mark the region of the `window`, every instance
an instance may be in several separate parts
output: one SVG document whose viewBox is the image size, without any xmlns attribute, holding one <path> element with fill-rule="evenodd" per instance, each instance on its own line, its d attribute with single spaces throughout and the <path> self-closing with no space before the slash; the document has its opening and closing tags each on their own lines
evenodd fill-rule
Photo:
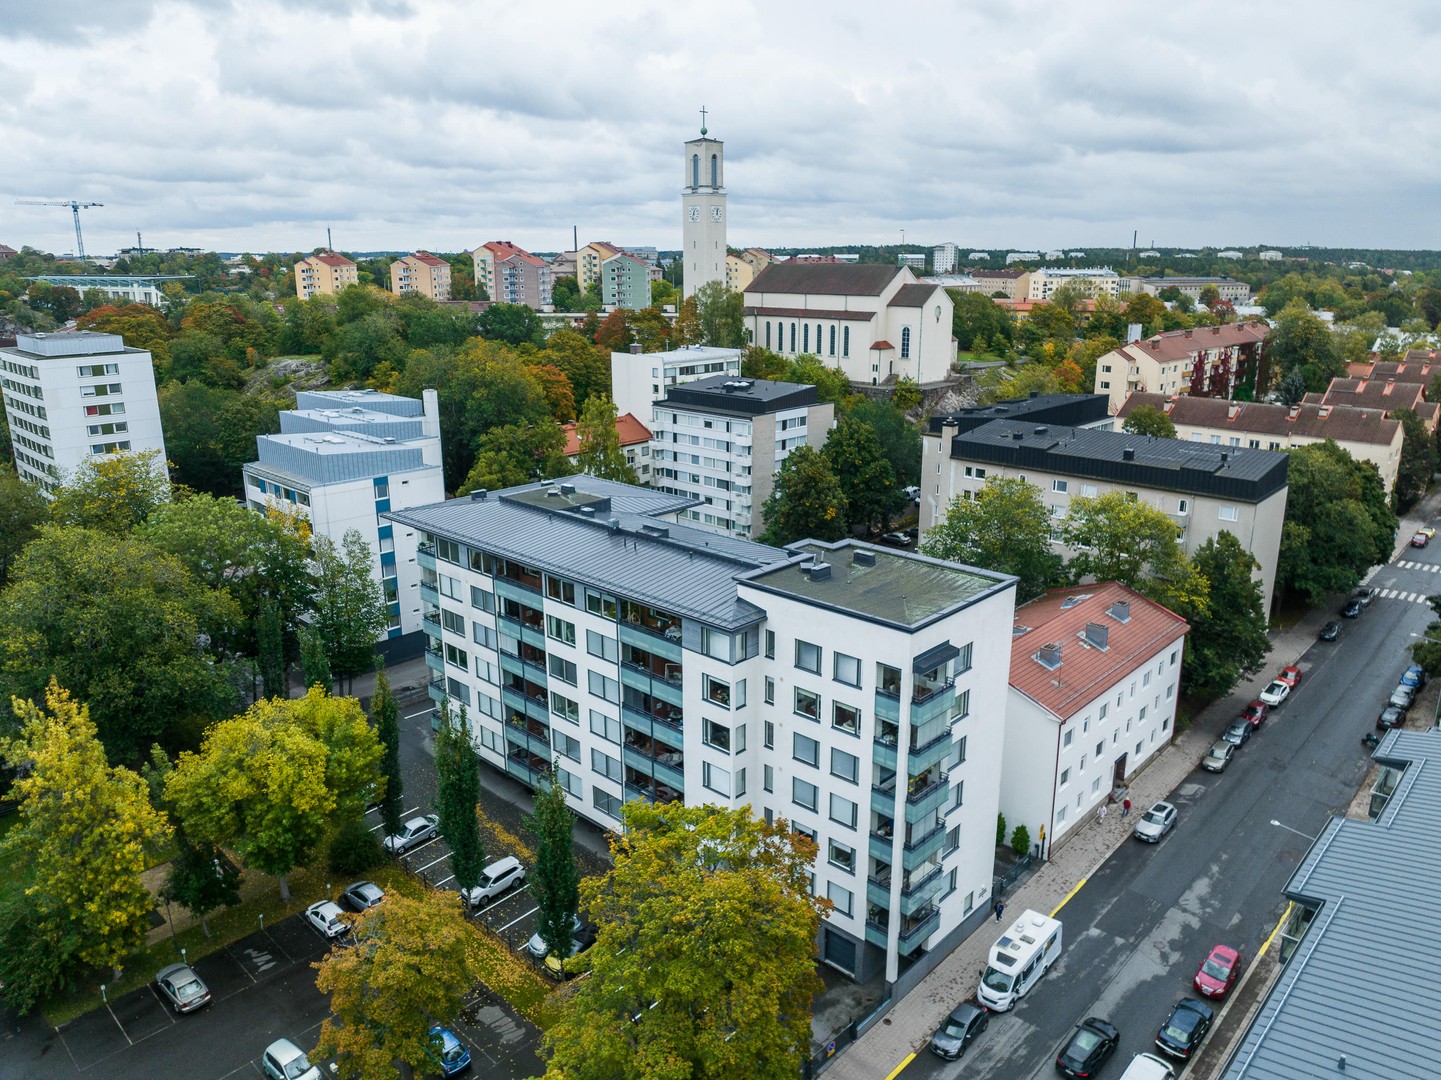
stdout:
<svg viewBox="0 0 1441 1080">
<path fill-rule="evenodd" d="M 833 712 L 832 727 L 859 736 L 860 718 L 859 710 L 851 706 L 838 702 L 833 702 Z"/>
<path fill-rule="evenodd" d="M 578 740 L 561 731 L 557 730 L 552 733 L 555 749 L 561 754 L 577 762 L 581 761 L 581 745 Z"/>
<path fill-rule="evenodd" d="M 580 798 L 583 793 L 582 781 L 578 775 L 573 774 L 562 768 L 557 768 L 557 776 L 563 789 L 571 795 Z"/>
<path fill-rule="evenodd" d="M 771 765 L 767 764 L 763 766 L 763 790 L 770 793 L 774 793 L 774 771 Z"/>
<path fill-rule="evenodd" d="M 831 840 L 828 845 L 828 862 L 848 873 L 855 873 L 855 849 Z"/>
<path fill-rule="evenodd" d="M 592 614 L 611 620 L 616 619 L 617 607 L 615 598 L 611 595 L 593 590 L 587 588 L 585 592 L 586 610 Z"/>
<path fill-rule="evenodd" d="M 746 769 L 743 767 L 738 769 L 735 775 L 735 787 L 734 792 L 737 797 L 745 795 L 747 790 L 746 779 Z"/>
<path fill-rule="evenodd" d="M 793 778 L 793 790 L 792 795 L 794 803 L 804 809 L 812 811 L 816 810 L 818 793 L 816 786 L 799 778 Z"/>
<path fill-rule="evenodd" d="M 1188 500 L 1179 498 L 1177 506 L 1177 513 L 1180 515 L 1184 515 L 1188 513 Z"/>
<path fill-rule="evenodd" d="M 1104 740 L 1100 740 L 1095 747 L 1095 757 L 1099 759 L 1103 755 L 1104 747 Z"/>
<path fill-rule="evenodd" d="M 911 327 L 902 327 L 901 340 L 900 359 L 906 359 L 910 357 L 911 347 Z"/>
<path fill-rule="evenodd" d="M 589 714 L 590 718 L 590 730 L 595 734 L 612 742 L 621 742 L 621 730 L 619 721 L 595 710 L 591 710 Z"/>
<path fill-rule="evenodd" d="M 833 654 L 834 666 L 834 678 L 838 681 L 854 687 L 860 687 L 861 671 L 861 663 L 859 659 L 837 651 Z"/>
<path fill-rule="evenodd" d="M 464 636 L 465 630 L 465 619 L 457 613 L 442 609 L 440 613 L 442 626 L 447 631 Z"/>
<path fill-rule="evenodd" d="M 621 801 L 614 796 L 597 787 L 593 791 L 593 804 L 595 808 L 604 814 L 618 820 L 620 817 Z"/>
<path fill-rule="evenodd" d="M 768 676 L 764 680 L 764 700 L 766 704 L 774 704 L 774 679 Z"/>
<path fill-rule="evenodd" d="M 1068 489 L 1068 481 L 1064 479 L 1053 479 L 1053 483 L 1052 487 L 1054 493 L 1067 493 Z"/>
<path fill-rule="evenodd" d="M 767 659 L 774 659 L 775 655 L 775 631 L 765 630 L 765 647 L 764 654 Z"/>
<path fill-rule="evenodd" d="M 836 327 L 832 324 L 829 328 L 829 347 L 828 351 L 830 356 L 834 357 L 836 354 Z"/>
<path fill-rule="evenodd" d="M 899 669 L 885 664 L 877 663 L 877 687 L 880 692 L 893 696 L 899 696 L 901 683 L 901 673 Z"/>
<path fill-rule="evenodd" d="M 596 671 L 588 671 L 588 688 L 592 694 L 617 705 L 620 701 L 620 694 L 619 685 L 616 680 L 607 677 Z"/>
<path fill-rule="evenodd" d="M 1070 769 L 1066 769 L 1061 772 L 1060 777 L 1059 786 L 1063 788 L 1068 785 L 1070 776 Z"/>
<path fill-rule="evenodd" d="M 443 574 L 438 574 L 438 591 L 443 596 L 463 602 L 463 596 L 461 582 L 456 578 Z"/>
<path fill-rule="evenodd" d="M 968 740 L 968 736 L 963 736 L 954 743 L 954 748 L 952 766 L 964 764 L 967 758 Z"/>
<path fill-rule="evenodd" d="M 704 696 L 706 700 L 713 704 L 729 709 L 731 705 L 731 688 L 729 683 L 706 676 L 704 680 Z"/>
<path fill-rule="evenodd" d="M 1221 506 L 1218 511 L 1219 520 L 1230 522 L 1234 522 L 1238 520 L 1238 514 L 1237 507 L 1233 506 Z"/>
<path fill-rule="evenodd" d="M 852 915 L 853 901 L 853 896 L 850 891 L 831 881 L 827 887 L 827 896 L 833 903 L 835 912 L 848 916 Z"/>
<path fill-rule="evenodd" d="M 953 724 L 965 718 L 969 715 L 969 705 L 970 689 L 966 689 L 956 696 L 955 702 L 950 721 Z"/>
<path fill-rule="evenodd" d="M 821 666 L 821 650 L 819 646 L 797 639 L 796 644 L 796 653 L 795 666 L 799 669 L 814 673 L 819 674 Z"/>
<path fill-rule="evenodd" d="M 960 832 L 960 826 L 958 824 L 947 831 L 943 851 L 946 855 L 956 850 L 959 848 Z"/>
<path fill-rule="evenodd" d="M 810 691 L 800 688 L 794 688 L 794 711 L 813 720 L 819 720 L 820 699 L 818 695 Z"/>
<path fill-rule="evenodd" d="M 546 575 L 546 595 L 570 606 L 575 606 L 575 584 L 565 579 Z"/>
<path fill-rule="evenodd" d="M 856 756 L 832 747 L 830 769 L 832 775 L 852 783 L 857 782 L 858 774 L 858 760 Z"/>
<path fill-rule="evenodd" d="M 495 613 L 495 605 L 494 594 L 473 585 L 470 590 L 472 606 L 489 613 Z"/>
<path fill-rule="evenodd" d="M 574 645 L 576 641 L 575 626 L 571 623 L 548 614 L 546 620 L 548 636 L 567 644 Z"/>
<path fill-rule="evenodd" d="M 615 639 L 590 629 L 586 630 L 587 650 L 589 654 L 614 663 L 618 659 L 617 643 Z"/>
<path fill-rule="evenodd" d="M 552 653 L 548 655 L 548 668 L 550 675 L 572 685 L 578 685 L 578 671 L 575 663 L 558 654 Z"/>
<path fill-rule="evenodd" d="M 729 754 L 731 750 L 731 727 L 705 718 L 703 722 L 703 740 L 706 745 Z"/>
<path fill-rule="evenodd" d="M 619 782 L 622 776 L 621 764 L 618 760 L 596 749 L 592 749 L 591 754 L 592 767 L 593 771 L 607 778 Z"/>
<path fill-rule="evenodd" d="M 1096 497 L 1098 489 L 1097 489 L 1096 485 L 1087 484 L 1083 484 L 1081 493 L 1085 497 Z"/>
<path fill-rule="evenodd" d="M 1073 730 L 1066 730 L 1063 736 L 1062 743 L 1063 748 L 1067 748 L 1072 744 L 1073 734 L 1074 734 Z"/>
<path fill-rule="evenodd" d="M 550 694 L 550 706 L 553 714 L 573 724 L 579 724 L 579 707 L 577 703 L 552 690 Z"/>
<path fill-rule="evenodd" d="M 446 662 L 462 669 L 468 670 L 469 664 L 467 653 L 450 643 L 446 643 L 444 647 L 444 653 Z"/>
<path fill-rule="evenodd" d="M 703 765 L 703 786 L 729 799 L 731 790 L 731 776 L 728 770 L 719 767 L 706 762 Z"/>
<path fill-rule="evenodd" d="M 773 722 L 769 721 L 765 721 L 763 727 L 763 744 L 766 749 L 774 749 L 775 743 L 775 731 Z"/>
<path fill-rule="evenodd" d="M 829 798 L 830 809 L 829 814 L 831 820 L 844 826 L 854 829 L 857 823 L 858 808 L 856 803 L 838 794 L 832 793 Z"/>
<path fill-rule="evenodd" d="M 817 741 L 800 733 L 793 733 L 793 755 L 796 760 L 808 765 L 819 767 L 819 746 Z"/>
</svg>

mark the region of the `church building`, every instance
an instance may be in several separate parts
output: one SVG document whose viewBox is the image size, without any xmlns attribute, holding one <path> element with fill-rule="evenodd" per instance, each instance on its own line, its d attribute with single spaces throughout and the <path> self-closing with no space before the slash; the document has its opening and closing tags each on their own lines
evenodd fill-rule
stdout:
<svg viewBox="0 0 1441 1080">
<path fill-rule="evenodd" d="M 685 142 L 685 172 L 682 196 L 683 261 L 683 296 L 690 297 L 703 285 L 713 281 L 726 285 L 726 195 L 723 182 L 724 142 L 708 137 L 702 108 L 701 138 Z"/>
</svg>

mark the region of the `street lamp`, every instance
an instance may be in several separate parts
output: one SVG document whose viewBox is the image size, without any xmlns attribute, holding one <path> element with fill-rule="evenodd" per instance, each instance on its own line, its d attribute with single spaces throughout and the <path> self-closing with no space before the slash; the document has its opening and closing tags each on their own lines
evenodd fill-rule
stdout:
<svg viewBox="0 0 1441 1080">
<path fill-rule="evenodd" d="M 1273 826 L 1278 827 L 1302 837 L 1314 843 L 1317 837 L 1311 836 L 1298 830 L 1286 825 L 1275 819 L 1271 819 L 1269 823 Z"/>
</svg>

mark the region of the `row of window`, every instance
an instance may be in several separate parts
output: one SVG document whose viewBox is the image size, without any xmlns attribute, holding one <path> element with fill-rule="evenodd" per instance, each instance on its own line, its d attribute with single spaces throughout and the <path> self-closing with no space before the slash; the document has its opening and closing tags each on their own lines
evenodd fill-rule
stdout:
<svg viewBox="0 0 1441 1080">
<path fill-rule="evenodd" d="M 775 323 L 775 351 L 811 354 L 811 324 L 789 322 L 789 350 L 785 345 L 787 323 L 779 321 Z M 841 328 L 841 356 L 849 358 L 851 327 L 847 325 Z M 832 357 L 837 356 L 837 327 L 833 325 L 829 327 L 829 346 L 827 354 Z M 815 355 L 821 355 L 823 351 L 823 328 L 821 324 L 815 324 Z M 764 344 L 767 349 L 772 349 L 772 322 L 766 319 L 764 326 Z M 800 348 L 797 349 L 798 324 L 800 335 Z"/>
</svg>

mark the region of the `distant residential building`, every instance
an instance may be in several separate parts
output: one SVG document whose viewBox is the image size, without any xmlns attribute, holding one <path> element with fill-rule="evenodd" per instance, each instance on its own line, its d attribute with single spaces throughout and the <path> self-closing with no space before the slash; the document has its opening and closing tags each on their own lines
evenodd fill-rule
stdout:
<svg viewBox="0 0 1441 1080">
<path fill-rule="evenodd" d="M 151 352 L 126 346 L 121 335 L 81 331 L 77 332 L 17 334 L 14 346 L 0 348 L 0 380 L 16 469 L 20 479 L 37 487 L 47 497 L 83 462 L 121 452 L 157 451 L 162 464 L 166 459 Z"/>
<path fill-rule="evenodd" d="M 788 356 L 811 355 L 844 372 L 853 383 L 873 385 L 890 384 L 903 377 L 922 384 L 937 384 L 947 379 L 957 351 L 951 329 L 953 302 L 944 289 L 919 281 L 908 268 L 830 263 L 806 263 L 792 260 L 767 267 L 745 290 L 745 313 L 749 342 Z"/>
<path fill-rule="evenodd" d="M 1084 258 L 1086 253 L 1083 251 L 1071 251 L 1066 253 L 1066 258 Z"/>
<path fill-rule="evenodd" d="M 1065 257 L 1064 253 L 1058 250 L 1044 252 L 1044 259 L 1047 261 L 1058 261 Z"/>
<path fill-rule="evenodd" d="M 1262 377 L 1262 346 L 1270 328 L 1263 322 L 1244 322 L 1165 332 L 1112 350 L 1097 359 L 1095 392 L 1108 394 L 1114 413 L 1130 392 L 1139 391 L 1168 395 L 1187 394 L 1228 398 L 1235 386 L 1252 385 Z"/>
<path fill-rule="evenodd" d="M 1027 321 L 1037 306 L 1048 304 L 1049 300 L 1022 298 L 1013 299 L 1001 297 L 996 297 L 993 302 L 998 306 L 1008 311 L 1018 323 Z M 1092 299 L 1080 299 L 1074 302 L 1076 323 L 1083 324 L 1089 322 L 1096 309 L 1096 301 Z"/>
<path fill-rule="evenodd" d="M 741 372 L 742 350 L 704 346 L 688 346 L 673 350 L 643 353 L 637 343 L 627 352 L 611 352 L 611 395 L 619 414 L 630 413 L 638 417 L 650 418 L 652 405 L 666 396 L 670 388 L 718 375 L 739 379 Z"/>
<path fill-rule="evenodd" d="M 908 267 L 918 274 L 924 274 L 926 267 L 926 255 L 922 253 L 900 253 L 897 257 L 897 265 L 901 267 Z"/>
<path fill-rule="evenodd" d="M 1010 252 L 1005 257 L 1005 263 L 1009 265 L 1016 262 L 1033 262 L 1040 261 L 1041 257 L 1041 253 L 1037 251 L 1027 251 L 1025 252 Z"/>
<path fill-rule="evenodd" d="M 1120 292 L 1120 277 L 1115 271 L 1107 267 L 1088 268 L 1041 268 L 1024 275 L 1018 283 L 1018 293 L 1024 291 L 1024 297 L 1033 300 L 1049 301 L 1057 289 L 1064 287 L 1070 289 L 1083 297 L 1092 298 L 1102 295 L 1117 297 Z"/>
<path fill-rule="evenodd" d="M 1343 405 L 1304 403 L 1291 406 L 1261 402 L 1245 402 L 1185 395 L 1173 396 L 1135 392 L 1126 398 L 1116 416 L 1121 423 L 1137 408 L 1148 406 L 1166 414 L 1175 426 L 1179 440 L 1226 446 L 1283 451 L 1332 439 L 1355 458 L 1375 464 L 1388 492 L 1393 492 L 1399 469 L 1404 434 L 1400 421 L 1388 418 L 1384 410 Z"/>
<path fill-rule="evenodd" d="M 603 262 L 608 259 L 622 253 L 620 248 L 607 242 L 597 241 L 586 245 L 576 252 L 576 278 L 580 290 L 583 294 L 592 283 L 600 279 Z"/>
<path fill-rule="evenodd" d="M 492 241 L 481 245 L 470 252 L 474 263 L 476 283 L 485 289 L 487 297 L 496 302 L 523 305 L 537 310 L 551 304 L 555 269 L 551 264 L 508 241 Z"/>
<path fill-rule="evenodd" d="M 999 293 L 1008 298 L 1017 298 L 1018 294 L 1024 292 L 1026 283 L 1022 281 L 1026 274 L 1025 270 L 1011 269 L 1002 269 L 996 270 L 980 268 L 971 271 L 971 277 L 981 285 L 981 290 L 987 295 L 994 296 Z"/>
<path fill-rule="evenodd" d="M 19 254 L 17 251 L 7 245 L 0 244 L 0 261 L 5 261 Z"/>
<path fill-rule="evenodd" d="M 577 252 L 569 251 L 557 254 L 550 263 L 553 279 L 565 276 L 577 277 Z"/>
<path fill-rule="evenodd" d="M 637 311 L 651 306 L 651 295 L 649 266 L 642 261 L 624 253 L 620 253 L 605 260 L 602 264 L 601 289 L 602 302 L 610 307 Z"/>
<path fill-rule="evenodd" d="M 651 480 L 651 431 L 631 413 L 624 413 L 617 417 L 615 428 L 621 449 L 627 462 L 636 474 L 641 484 L 649 484 Z M 566 442 L 563 452 L 572 465 L 577 464 L 582 447 L 577 431 L 577 423 L 561 424 Z"/>
<path fill-rule="evenodd" d="M 754 274 L 758 274 L 767 267 L 778 260 L 768 252 L 763 249 L 753 247 L 746 249 L 740 253 L 740 258 L 752 267 Z"/>
<path fill-rule="evenodd" d="M 451 266 L 447 261 L 427 252 L 419 251 L 398 258 L 390 265 L 391 291 L 396 294 L 415 293 L 437 301 L 446 301 L 450 299 L 451 289 Z"/>
<path fill-rule="evenodd" d="M 1427 385 L 1423 383 L 1383 378 L 1360 379 L 1348 378 L 1333 378 L 1324 394 L 1309 393 L 1302 399 L 1306 404 L 1339 405 L 1383 410 L 1389 417 L 1396 409 L 1408 409 L 1417 413 L 1429 430 L 1436 432 L 1441 405 L 1426 401 Z"/>
<path fill-rule="evenodd" d="M 189 280 L 195 275 L 133 275 L 99 274 L 95 275 L 41 275 L 24 279 L 31 281 L 45 282 L 53 286 L 67 286 L 75 289 L 82 294 L 91 290 L 98 290 L 110 298 L 131 303 L 140 303 L 159 308 L 168 301 L 162 287 L 168 282 Z"/>
<path fill-rule="evenodd" d="M 339 546 L 347 530 L 359 530 L 373 554 L 372 570 L 390 607 L 391 622 L 382 639 L 397 639 L 422 629 L 418 567 L 409 555 L 415 548 L 414 532 L 383 519 L 385 512 L 440 502 L 445 499 L 437 392 L 425 389 L 423 401 L 369 390 L 298 391 L 295 409 L 280 412 L 280 433 L 257 436 L 258 460 L 243 467 L 247 504 L 260 513 L 273 504 L 307 519 L 314 534 L 327 536 Z"/>
<path fill-rule="evenodd" d="M 1237 250 L 1229 249 L 1216 252 L 1217 257 L 1232 259 L 1240 259 L 1244 257 L 1243 253 Z"/>
<path fill-rule="evenodd" d="M 944 243 L 936 246 L 932 254 L 932 274 L 953 274 L 958 267 L 959 255 L 957 246 L 953 243 Z"/>
<path fill-rule="evenodd" d="M 988 252 L 980 251 L 972 251 L 967 256 L 968 260 L 975 261 L 987 261 L 991 258 Z"/>
<path fill-rule="evenodd" d="M 756 276 L 756 268 L 741 256 L 734 253 L 728 253 L 726 257 L 726 288 L 731 291 L 742 292 Z"/>
<path fill-rule="evenodd" d="M 621 249 L 624 253 L 653 266 L 658 263 L 658 249 L 654 246 L 641 246 L 625 245 Z"/>
<path fill-rule="evenodd" d="M 358 284 L 358 273 L 356 264 L 344 256 L 328 250 L 305 257 L 294 265 L 297 295 L 302 300 L 318 294 L 335 295 L 351 285 Z"/>
<path fill-rule="evenodd" d="M 1169 746 L 1174 733 L 1183 646 L 1190 627 L 1183 618 L 1116 581 L 1058 589 L 1017 609 L 1012 635 L 999 810 L 1008 822 L 1025 823 L 1044 838 L 1048 855 L 1160 751 Z"/>
<path fill-rule="evenodd" d="M 653 485 L 660 490 L 696 499 L 698 505 L 679 516 L 697 526 L 729 535 L 756 537 L 764 530 L 763 505 L 774 489 L 774 476 L 792 450 L 805 444 L 820 450 L 834 421 L 834 405 L 820 402 L 814 385 L 719 376 L 672 387 L 652 408 Z"/>
<path fill-rule="evenodd" d="M 1196 277 L 1171 276 L 1167 277 L 1131 277 L 1123 279 L 1121 286 L 1123 291 L 1158 295 L 1162 289 L 1172 288 L 1198 302 L 1202 292 L 1208 287 L 1215 287 L 1220 300 L 1230 303 L 1234 306 L 1248 304 L 1251 298 L 1251 290 L 1248 284 L 1225 277 Z"/>
<path fill-rule="evenodd" d="M 1282 252 L 1274 250 L 1263 250 L 1258 252 L 1257 258 L 1262 261 L 1281 261 L 1284 257 Z"/>
</svg>

